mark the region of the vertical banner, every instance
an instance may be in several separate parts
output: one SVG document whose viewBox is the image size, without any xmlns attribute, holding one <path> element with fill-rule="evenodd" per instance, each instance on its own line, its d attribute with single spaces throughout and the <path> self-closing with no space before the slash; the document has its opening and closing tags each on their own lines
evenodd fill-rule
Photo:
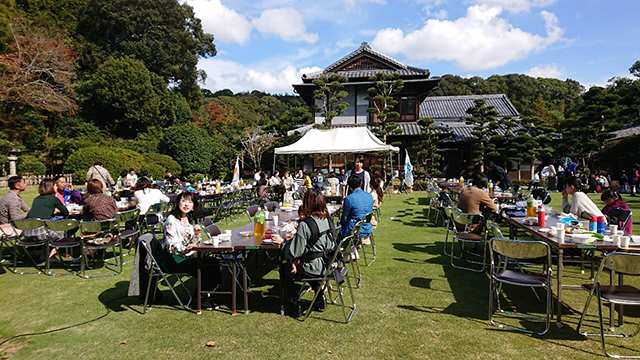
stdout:
<svg viewBox="0 0 640 360">
<path fill-rule="evenodd" d="M 412 171 L 413 169 L 410 160 L 409 155 L 407 150 L 405 149 L 406 154 L 405 163 L 405 176 L 404 183 L 409 187 L 413 187 L 413 176 Z"/>
</svg>

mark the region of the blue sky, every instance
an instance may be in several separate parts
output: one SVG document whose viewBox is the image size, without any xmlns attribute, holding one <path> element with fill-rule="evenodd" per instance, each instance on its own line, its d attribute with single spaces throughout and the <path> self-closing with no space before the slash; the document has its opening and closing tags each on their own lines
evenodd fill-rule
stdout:
<svg viewBox="0 0 640 360">
<path fill-rule="evenodd" d="M 408 65 L 429 69 L 432 76 L 449 74 L 487 77 L 494 74 L 523 73 L 538 77 L 571 78 L 587 86 L 607 84 L 607 80 L 615 76 L 629 76 L 628 68 L 640 58 L 640 1 L 630 0 L 329 0 L 312 1 L 270 0 L 180 0 L 193 6 L 197 17 L 202 20 L 205 31 L 214 34 L 218 56 L 200 60 L 199 67 L 208 73 L 204 87 L 214 91 L 229 88 L 235 92 L 257 90 L 278 93 L 292 93 L 291 83 L 300 83 L 301 74 L 322 69 L 357 48 L 365 40 L 375 49 Z"/>
</svg>

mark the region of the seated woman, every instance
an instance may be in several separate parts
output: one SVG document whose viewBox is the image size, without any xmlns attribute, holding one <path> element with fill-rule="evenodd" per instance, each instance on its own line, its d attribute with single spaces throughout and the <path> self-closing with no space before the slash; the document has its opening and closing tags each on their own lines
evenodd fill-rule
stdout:
<svg viewBox="0 0 640 360">
<path fill-rule="evenodd" d="M 382 180 L 378 177 L 374 177 L 370 183 L 371 192 L 370 192 L 373 198 L 373 207 L 374 211 L 380 207 L 382 203 L 384 196 L 383 189 L 382 191 L 381 184 Z M 377 228 L 377 221 L 374 215 L 371 221 L 373 228 Z"/>
<path fill-rule="evenodd" d="M 267 187 L 269 183 L 267 179 L 268 175 L 266 171 L 262 171 L 260 174 L 260 178 L 257 182 L 257 193 L 260 198 L 265 198 L 267 197 L 266 188 Z"/>
<path fill-rule="evenodd" d="M 140 209 L 140 214 L 145 215 L 151 205 L 158 203 L 165 203 L 170 201 L 169 197 L 162 193 L 162 191 L 153 187 L 153 185 L 150 180 L 142 176 L 136 183 L 136 192 L 135 190 L 134 195 L 137 205 Z"/>
<path fill-rule="evenodd" d="M 585 186 L 584 186 L 581 180 L 575 176 L 568 177 L 565 182 L 565 188 L 562 193 L 562 211 L 565 213 L 570 213 L 580 218 L 584 218 L 588 219 L 592 216 L 604 216 L 593 201 L 583 192 L 589 189 Z M 572 199 L 569 204 L 568 195 L 572 195 Z"/>
<path fill-rule="evenodd" d="M 601 195 L 601 200 L 606 204 L 601 212 L 605 215 L 608 215 L 611 210 L 617 208 L 625 210 L 630 210 L 627 204 L 622 199 L 620 195 L 616 193 L 611 190 L 605 190 Z M 632 234 L 632 229 L 633 221 L 631 216 L 628 221 L 623 230 L 626 234 Z"/>
<path fill-rule="evenodd" d="M 26 217 L 28 219 L 35 219 L 48 220 L 53 218 L 55 210 L 59 211 L 55 215 L 63 216 L 67 216 L 69 212 L 62 202 L 56 197 L 55 181 L 52 179 L 43 179 L 39 185 L 38 190 L 40 195 L 34 198 L 31 209 Z M 26 241 L 35 241 L 47 239 L 47 233 L 43 226 L 32 230 L 27 230 L 23 232 Z M 50 231 L 51 236 L 55 239 L 63 238 L 64 234 L 62 232 Z M 49 255 L 50 258 L 54 257 L 56 253 L 56 249 L 54 247 Z"/>
<path fill-rule="evenodd" d="M 294 280 L 307 277 L 322 276 L 326 271 L 323 254 L 335 248 L 334 234 L 332 220 L 327 208 L 325 198 L 321 191 L 315 187 L 305 193 L 302 205 L 299 210 L 300 219 L 305 219 L 299 223 L 295 236 L 289 242 L 276 235 L 272 236 L 274 243 L 283 244 L 282 249 L 284 257 L 290 261 L 282 264 L 280 268 L 280 276 L 287 298 L 285 309 L 287 315 L 299 318 L 302 314 L 295 287 Z M 323 294 L 319 294 L 313 309 L 323 311 L 326 307 L 326 300 Z M 313 222 L 317 228 L 318 238 L 313 240 L 309 221 Z M 320 291 L 321 283 L 318 281 L 310 283 L 315 291 Z"/>
<path fill-rule="evenodd" d="M 198 219 L 196 199 L 192 193 L 183 192 L 176 198 L 176 205 L 164 223 L 164 237 L 163 241 L 164 249 L 162 259 L 162 270 L 169 273 L 185 273 L 193 277 L 197 277 L 197 265 L 196 252 L 192 250 L 200 241 L 202 229 L 197 225 Z M 214 291 L 220 283 L 221 279 L 220 266 L 207 266 L 206 271 L 202 271 L 202 291 Z M 210 294 L 202 295 L 202 309 L 212 310 L 220 308 L 212 300 Z M 211 263 L 218 263 L 215 259 L 208 257 L 204 258 Z"/>
<path fill-rule="evenodd" d="M 85 199 L 83 211 L 85 216 L 92 221 L 99 221 L 111 219 L 118 210 L 117 204 L 114 198 L 103 193 L 103 183 L 96 179 L 92 179 L 87 184 L 87 189 L 88 197 Z"/>
</svg>

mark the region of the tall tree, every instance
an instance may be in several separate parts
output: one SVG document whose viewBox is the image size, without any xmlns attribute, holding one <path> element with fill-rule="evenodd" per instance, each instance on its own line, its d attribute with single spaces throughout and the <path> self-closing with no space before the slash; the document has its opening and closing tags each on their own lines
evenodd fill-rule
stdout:
<svg viewBox="0 0 640 360">
<path fill-rule="evenodd" d="M 274 136 L 263 131 L 263 130 L 256 126 L 244 130 L 242 134 L 241 141 L 243 147 L 245 151 L 249 156 L 254 164 L 254 169 L 259 168 L 261 163 L 263 153 L 278 139 Z"/>
<path fill-rule="evenodd" d="M 203 96 L 198 85 L 207 75 L 197 68 L 198 58 L 217 55 L 212 35 L 204 32 L 200 20 L 196 18 L 192 6 L 173 0 L 91 0 L 80 17 L 77 29 L 78 45 L 81 55 L 81 65 L 83 70 L 91 72 L 110 57 L 132 56 L 142 61 L 150 71 L 159 75 L 168 83 L 175 84 L 194 109 L 198 107 Z"/>
<path fill-rule="evenodd" d="M 497 146 L 497 141 L 501 140 L 497 131 L 501 126 L 498 118 L 499 114 L 492 105 L 487 106 L 485 99 L 475 99 L 475 106 L 471 107 L 465 111 L 472 116 L 466 119 L 467 123 L 474 125 L 474 129 L 470 132 L 477 138 L 477 145 L 474 146 L 473 153 L 473 161 L 477 163 L 484 163 L 485 159 L 490 158 L 495 158 L 501 155 Z"/>
<path fill-rule="evenodd" d="M 401 115 L 394 109 L 399 102 L 393 97 L 403 89 L 404 85 L 403 81 L 398 73 L 384 74 L 386 73 L 378 73 L 368 79 L 376 83 L 368 89 L 369 95 L 363 98 L 374 105 L 366 111 L 373 114 L 377 117 L 372 124 L 374 132 L 377 136 L 382 138 L 382 141 L 386 143 L 387 135 L 392 134 L 397 134 L 403 132 L 399 128 L 397 122 L 393 121 L 398 119 Z"/>
<path fill-rule="evenodd" d="M 322 126 L 330 128 L 333 118 L 344 113 L 344 109 L 348 107 L 350 103 L 342 101 L 348 94 L 343 85 L 348 81 L 347 77 L 339 74 L 333 74 L 329 77 L 323 75 L 312 81 L 319 88 L 314 91 L 314 99 L 320 100 L 320 104 L 316 105 L 314 109 L 316 113 L 321 113 L 325 120 Z"/>
<path fill-rule="evenodd" d="M 441 156 L 437 151 L 436 144 L 440 138 L 441 131 L 439 127 L 434 124 L 434 120 L 431 118 L 423 117 L 418 120 L 418 123 L 421 127 L 421 131 L 418 142 L 414 145 L 418 152 L 419 161 L 424 170 L 431 176 L 434 177 L 438 176 L 442 173 L 439 168 Z"/>
</svg>

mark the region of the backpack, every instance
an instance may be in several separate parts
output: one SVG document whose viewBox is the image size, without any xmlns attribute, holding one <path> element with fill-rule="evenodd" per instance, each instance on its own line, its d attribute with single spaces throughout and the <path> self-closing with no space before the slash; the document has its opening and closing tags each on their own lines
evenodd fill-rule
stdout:
<svg viewBox="0 0 640 360">
<path fill-rule="evenodd" d="M 306 217 L 303 221 L 309 228 L 311 232 L 311 236 L 307 243 L 303 254 L 301 258 L 301 262 L 309 262 L 314 259 L 321 258 L 325 264 L 329 261 L 332 254 L 335 248 L 335 228 L 332 219 L 327 219 L 329 223 L 329 228 L 321 233 L 316 222 L 312 217 Z M 314 252 L 310 250 L 313 245 L 315 245 L 319 238 L 327 233 L 332 241 L 332 247 L 322 252 Z"/>
</svg>

